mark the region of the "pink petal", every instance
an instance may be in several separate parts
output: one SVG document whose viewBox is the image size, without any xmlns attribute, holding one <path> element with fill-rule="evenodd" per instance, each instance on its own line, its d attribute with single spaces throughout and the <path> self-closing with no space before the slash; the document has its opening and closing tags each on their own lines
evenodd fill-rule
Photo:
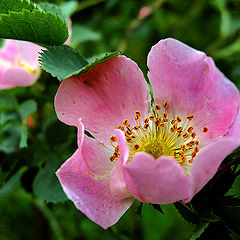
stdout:
<svg viewBox="0 0 240 240">
<path fill-rule="evenodd" d="M 191 193 L 190 198 L 185 200 L 185 202 L 186 202 L 190 201 L 193 196 L 202 189 L 205 185 L 214 175 L 217 171 L 221 163 L 227 155 L 231 153 L 234 149 L 240 145 L 240 139 L 237 140 L 233 138 L 228 137 L 224 137 L 206 146 L 202 149 L 201 149 L 193 163 L 191 169 L 190 168 L 190 173 L 192 180 L 192 189 Z"/>
<path fill-rule="evenodd" d="M 39 66 L 38 60 L 39 58 L 39 54 L 43 48 L 35 44 L 28 42 L 22 41 L 18 41 L 18 45 L 21 58 L 28 64 L 34 68 L 37 68 L 35 67 Z"/>
<path fill-rule="evenodd" d="M 38 78 L 39 74 L 39 71 L 38 71 L 34 74 L 29 73 L 23 69 L 18 67 L 11 67 L 13 68 L 6 69 L 2 68 L 3 71 L 5 71 L 0 74 L 0 89 L 11 88 L 18 86 L 28 86 L 34 83 L 34 81 Z"/>
<path fill-rule="evenodd" d="M 240 138 L 240 109 L 238 109 L 238 113 L 235 120 L 228 133 L 227 132 L 227 136 L 232 137 L 239 140 Z"/>
<path fill-rule="evenodd" d="M 121 199 L 123 199 L 131 197 L 131 195 L 128 189 L 125 181 L 123 177 L 123 173 L 121 159 L 118 159 L 115 164 L 111 172 L 110 184 L 112 195 L 113 193 L 114 197 Z"/>
<path fill-rule="evenodd" d="M 105 148 L 105 146 L 101 143 L 92 138 L 88 137 L 84 134 L 84 127 L 81 121 L 82 120 L 79 120 L 78 129 L 78 149 L 81 149 L 83 158 L 90 174 L 97 176 L 95 177 L 109 176 L 114 164 L 110 161 L 110 158 L 112 154 L 109 150 Z"/>
<path fill-rule="evenodd" d="M 105 143 L 109 143 L 110 136 L 114 134 L 114 129 L 125 119 L 129 119 L 130 123 L 134 123 L 134 111 L 141 111 L 143 116 L 146 115 L 149 110 L 150 105 L 149 100 L 149 89 L 141 71 L 135 63 L 124 56 L 117 56 L 92 68 L 87 72 L 67 79 L 62 82 L 55 97 L 55 108 L 59 119 L 67 124 L 77 126 L 79 118 L 82 118 L 83 123 L 88 131 L 89 131 L 99 140 Z"/>
<path fill-rule="evenodd" d="M 123 177 L 126 183 L 128 189 L 132 195 L 140 201 L 144 202 L 160 204 L 166 204 L 181 200 L 189 197 L 190 191 L 190 177 L 186 176 L 183 169 L 175 160 L 170 157 L 166 156 L 161 157 L 156 160 L 150 155 L 146 153 L 142 152 L 138 153 L 128 162 L 129 150 L 125 140 L 125 137 L 123 132 L 119 130 L 116 130 L 116 135 L 118 139 L 120 154 L 120 159 L 122 164 L 123 172 Z"/>
<path fill-rule="evenodd" d="M 68 38 L 64 44 L 66 45 L 70 45 L 72 32 L 72 22 L 70 18 L 68 20 L 68 30 L 69 34 Z"/>
<path fill-rule="evenodd" d="M 176 117 L 177 113 L 184 118 L 189 114 L 195 114 L 195 124 L 201 130 L 203 126 L 207 126 L 209 130 L 207 134 L 207 141 L 220 137 L 226 133 L 235 119 L 239 102 L 239 93 L 235 86 L 216 68 L 212 59 L 206 56 L 205 53 L 198 51 L 174 39 L 162 40 L 153 47 L 148 56 L 149 78 L 152 85 L 156 103 L 168 102 L 170 106 L 169 113 L 174 112 Z"/>
<path fill-rule="evenodd" d="M 143 152 L 140 152 L 135 155 L 131 161 L 123 166 L 124 170 L 124 177 L 126 181 L 128 188 L 133 196 L 139 200 L 143 202 L 153 203 L 158 204 L 167 204 L 184 199 L 189 197 L 190 189 L 190 178 L 186 176 L 182 168 L 175 160 L 170 157 L 164 156 L 161 157 L 156 160 L 150 155 Z"/>
<path fill-rule="evenodd" d="M 16 58 L 19 54 L 18 41 L 16 40 L 5 40 L 3 47 L 0 50 L 0 59 L 4 60 L 5 61 L 9 61 L 13 63 L 15 63 L 15 60 Z"/>
<path fill-rule="evenodd" d="M 105 229 L 114 224 L 115 224 L 124 213 L 131 205 L 133 200 L 131 199 L 120 200 L 115 198 L 112 196 L 109 182 L 109 178 L 103 178 L 99 179 L 94 177 L 88 173 L 88 169 L 84 163 L 83 157 L 81 153 L 81 150 L 77 150 L 72 157 L 65 162 L 58 171 L 57 175 L 68 198 L 72 200 L 77 208 L 93 221 L 98 224 Z"/>
</svg>

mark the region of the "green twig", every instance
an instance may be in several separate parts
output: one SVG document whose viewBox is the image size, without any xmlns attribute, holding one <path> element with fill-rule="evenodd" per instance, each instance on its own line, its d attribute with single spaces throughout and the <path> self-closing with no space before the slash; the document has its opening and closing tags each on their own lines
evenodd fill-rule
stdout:
<svg viewBox="0 0 240 240">
<path fill-rule="evenodd" d="M 60 227 L 58 223 L 55 218 L 49 210 L 44 202 L 39 200 L 34 200 L 35 205 L 39 208 L 44 215 L 48 221 L 52 231 L 55 237 L 54 238 L 54 239 L 59 240 L 64 240 L 64 238 Z"/>
</svg>

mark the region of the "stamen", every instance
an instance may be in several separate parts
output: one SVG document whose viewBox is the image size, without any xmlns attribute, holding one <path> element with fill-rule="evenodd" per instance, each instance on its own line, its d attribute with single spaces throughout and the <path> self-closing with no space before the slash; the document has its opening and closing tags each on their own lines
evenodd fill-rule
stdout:
<svg viewBox="0 0 240 240">
<path fill-rule="evenodd" d="M 156 110 L 160 110 L 161 109 L 160 105 L 156 104 L 155 107 Z"/>
<path fill-rule="evenodd" d="M 134 150 L 137 150 L 141 147 L 137 144 L 134 145 Z"/>
<path fill-rule="evenodd" d="M 111 142 L 116 142 L 117 141 L 117 137 L 115 136 L 111 136 L 110 139 Z"/>
<path fill-rule="evenodd" d="M 168 107 L 168 103 L 166 102 L 165 103 L 164 101 L 163 106 L 165 109 Z"/>
<path fill-rule="evenodd" d="M 166 101 L 162 105 L 165 111 L 161 111 L 160 105 L 156 103 L 155 108 L 156 112 L 145 119 L 141 120 L 141 114 L 139 111 L 135 111 L 135 117 L 136 125 L 132 127 L 126 118 L 123 122 L 123 126 L 120 125 L 115 128 L 122 130 L 125 134 L 126 141 L 129 147 L 129 157 L 128 161 L 130 161 L 134 155 L 138 151 L 146 152 L 151 155 L 156 159 L 161 156 L 164 155 L 173 157 L 187 172 L 190 165 L 194 160 L 198 152 L 200 151 L 199 146 L 199 140 L 203 135 L 203 134 L 208 132 L 208 127 L 202 127 L 202 133 L 197 138 L 198 127 L 194 126 L 194 122 L 190 126 L 190 123 L 195 116 L 191 114 L 184 117 L 177 116 L 172 119 L 167 118 L 169 114 L 167 109 L 169 106 Z M 113 144 L 118 141 L 116 136 L 110 136 L 110 142 L 114 149 L 113 154 L 110 158 L 110 161 L 114 161 L 120 157 L 119 145 Z M 193 132 L 195 128 L 195 132 Z"/>
<path fill-rule="evenodd" d="M 194 117 L 193 115 L 188 115 L 187 118 L 190 122 Z"/>
<path fill-rule="evenodd" d="M 203 127 L 202 132 L 204 133 L 208 132 L 208 128 L 207 127 Z"/>
<path fill-rule="evenodd" d="M 176 119 L 179 124 L 182 120 L 178 115 Z"/>
</svg>

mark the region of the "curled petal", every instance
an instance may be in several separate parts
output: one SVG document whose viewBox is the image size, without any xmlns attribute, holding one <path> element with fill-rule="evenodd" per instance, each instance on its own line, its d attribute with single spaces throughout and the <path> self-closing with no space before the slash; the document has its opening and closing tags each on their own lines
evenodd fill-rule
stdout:
<svg viewBox="0 0 240 240">
<path fill-rule="evenodd" d="M 151 155 L 141 152 L 135 155 L 131 161 L 123 166 L 124 170 L 124 176 L 129 190 L 135 198 L 143 202 L 153 203 L 158 204 L 167 204 L 184 199 L 189 197 L 190 189 L 190 177 L 186 176 L 181 166 L 173 159 L 169 157 L 165 156 L 160 157 L 156 161 Z"/>
</svg>

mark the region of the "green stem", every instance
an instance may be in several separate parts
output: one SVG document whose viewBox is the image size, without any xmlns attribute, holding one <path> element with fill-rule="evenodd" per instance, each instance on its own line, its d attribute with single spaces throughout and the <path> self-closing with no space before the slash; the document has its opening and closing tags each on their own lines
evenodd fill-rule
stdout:
<svg viewBox="0 0 240 240">
<path fill-rule="evenodd" d="M 59 240 L 64 240 L 64 238 L 60 227 L 54 216 L 53 216 L 51 212 L 43 201 L 39 200 L 34 200 L 34 204 L 39 208 L 44 215 L 48 221 L 52 231 L 55 237 L 54 238 L 54 239 Z"/>
</svg>

